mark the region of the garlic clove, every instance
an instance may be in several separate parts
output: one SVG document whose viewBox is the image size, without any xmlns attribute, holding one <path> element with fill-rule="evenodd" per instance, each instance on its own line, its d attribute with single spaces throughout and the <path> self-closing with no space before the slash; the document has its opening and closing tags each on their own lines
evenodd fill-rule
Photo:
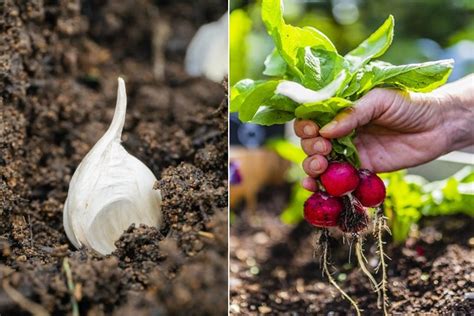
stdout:
<svg viewBox="0 0 474 316">
<path fill-rule="evenodd" d="M 216 82 L 221 82 L 228 73 L 228 13 L 226 12 L 218 21 L 212 22 L 201 26 L 192 39 L 187 49 L 185 59 L 185 69 L 188 74 L 192 76 L 204 76 L 209 79 Z"/>
<path fill-rule="evenodd" d="M 78 248 L 88 247 L 103 255 L 111 253 L 115 248 L 114 243 L 131 224 L 145 224 L 149 226 L 159 227 L 162 219 L 161 208 L 161 193 L 153 188 L 156 178 L 148 167 L 125 150 L 121 144 L 121 136 L 125 120 L 126 108 L 125 82 L 119 77 L 117 102 L 113 119 L 109 128 L 99 141 L 93 147 L 78 166 L 71 180 L 64 208 L 63 220 L 66 233 L 72 244 Z"/>
</svg>

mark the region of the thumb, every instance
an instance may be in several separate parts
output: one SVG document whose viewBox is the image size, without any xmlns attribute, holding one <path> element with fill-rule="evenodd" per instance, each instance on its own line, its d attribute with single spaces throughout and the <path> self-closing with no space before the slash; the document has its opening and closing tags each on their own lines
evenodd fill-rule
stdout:
<svg viewBox="0 0 474 316">
<path fill-rule="evenodd" d="M 355 129 L 366 124 L 380 116 L 393 101 L 394 97 L 394 91 L 383 89 L 374 89 L 358 100 L 354 106 L 346 109 L 340 113 L 329 123 L 321 128 L 320 135 L 326 138 L 337 138 L 345 136 L 349 134 Z"/>
</svg>

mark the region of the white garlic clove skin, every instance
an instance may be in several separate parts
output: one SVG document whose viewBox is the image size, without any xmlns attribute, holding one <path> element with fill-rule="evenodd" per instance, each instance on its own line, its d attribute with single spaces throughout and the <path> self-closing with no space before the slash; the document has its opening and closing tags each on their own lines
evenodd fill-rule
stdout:
<svg viewBox="0 0 474 316">
<path fill-rule="evenodd" d="M 125 150 L 121 144 L 121 136 L 125 120 L 126 108 L 125 82 L 119 77 L 117 102 L 113 120 L 108 130 L 89 152 L 82 161 L 76 170 L 71 180 L 64 208 L 63 219 L 64 227 L 67 235 L 72 244 L 78 248 L 85 246 L 103 255 L 109 254 L 116 248 L 114 244 L 125 230 L 132 224 L 145 224 L 149 226 L 159 227 L 162 221 L 161 206 L 161 193 L 153 188 L 156 178 L 148 167 Z"/>
</svg>

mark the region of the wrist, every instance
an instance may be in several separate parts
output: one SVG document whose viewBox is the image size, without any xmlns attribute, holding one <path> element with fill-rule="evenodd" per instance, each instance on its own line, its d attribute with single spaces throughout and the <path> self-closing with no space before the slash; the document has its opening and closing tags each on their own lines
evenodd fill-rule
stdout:
<svg viewBox="0 0 474 316">
<path fill-rule="evenodd" d="M 447 138 L 446 147 L 443 153 L 448 153 L 454 150 L 461 149 L 474 144 L 474 96 L 471 91 L 472 87 L 469 87 L 469 81 L 466 85 L 466 78 L 448 85 L 436 94 L 438 98 L 442 114 L 443 124 L 443 128 Z"/>
</svg>

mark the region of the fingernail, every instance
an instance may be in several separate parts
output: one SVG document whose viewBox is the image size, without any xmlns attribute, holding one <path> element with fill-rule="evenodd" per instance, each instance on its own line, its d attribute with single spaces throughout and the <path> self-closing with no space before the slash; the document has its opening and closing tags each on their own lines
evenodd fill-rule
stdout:
<svg viewBox="0 0 474 316">
<path fill-rule="evenodd" d="M 320 164 L 318 159 L 314 159 L 310 162 L 310 166 L 309 166 L 312 171 L 317 172 L 320 170 Z"/>
<path fill-rule="evenodd" d="M 326 144 L 321 140 L 317 140 L 316 142 L 315 140 L 314 147 L 313 145 L 315 151 L 318 153 L 322 153 L 326 151 Z"/>
<path fill-rule="evenodd" d="M 334 128 L 335 130 L 335 128 L 338 123 L 337 121 L 333 121 L 329 123 L 323 127 L 323 128 L 319 131 L 323 133 L 326 132 L 331 132 Z"/>
<path fill-rule="evenodd" d="M 311 136 L 316 134 L 316 131 L 314 126 L 310 125 L 305 125 L 303 129 L 304 134 L 307 136 Z"/>
</svg>

